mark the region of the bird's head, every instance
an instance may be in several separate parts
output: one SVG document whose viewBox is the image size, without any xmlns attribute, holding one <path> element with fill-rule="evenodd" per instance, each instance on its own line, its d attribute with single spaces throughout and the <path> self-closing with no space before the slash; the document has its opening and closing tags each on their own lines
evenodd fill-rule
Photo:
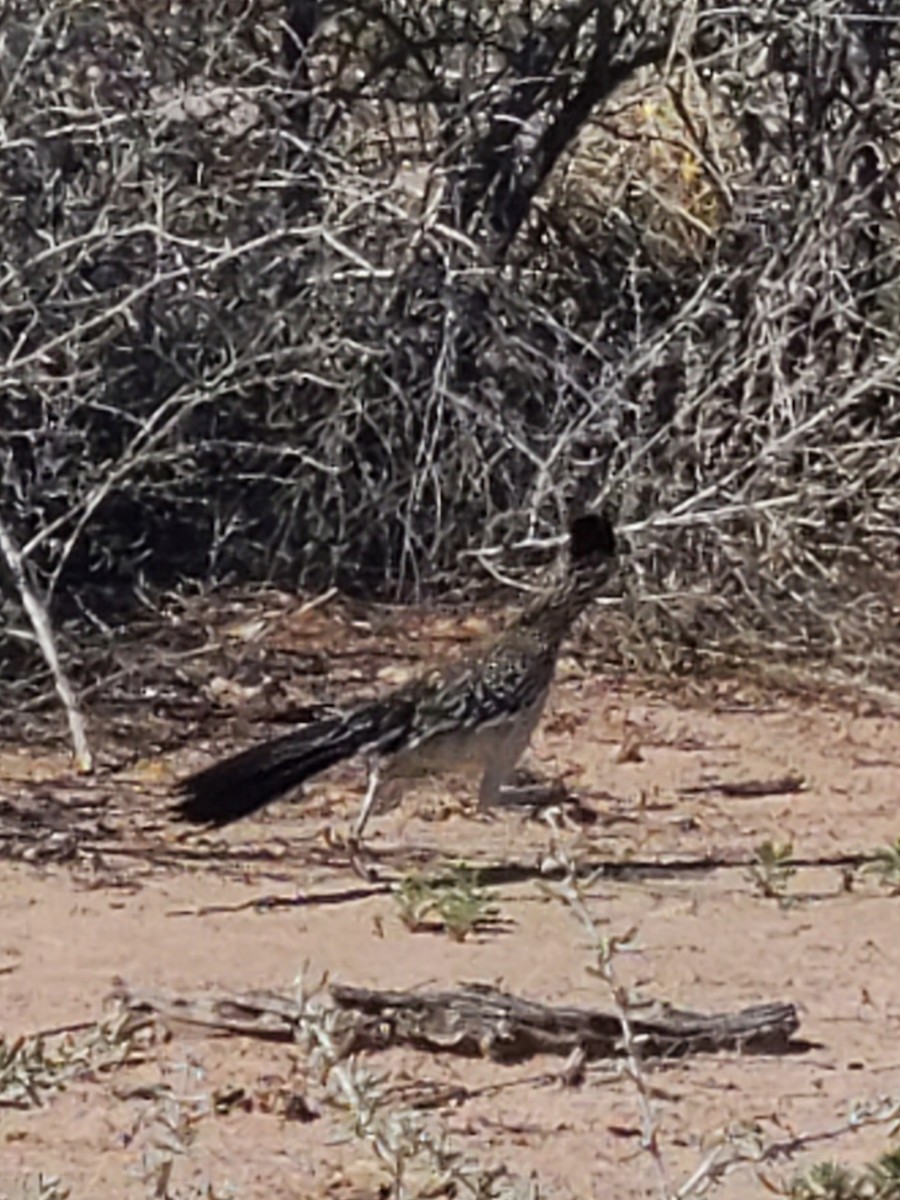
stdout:
<svg viewBox="0 0 900 1200">
<path fill-rule="evenodd" d="M 615 558 L 617 550 L 616 538 L 611 522 L 604 513 L 585 513 L 574 518 L 571 523 L 569 550 L 570 562 L 573 567 L 593 566 Z"/>
</svg>

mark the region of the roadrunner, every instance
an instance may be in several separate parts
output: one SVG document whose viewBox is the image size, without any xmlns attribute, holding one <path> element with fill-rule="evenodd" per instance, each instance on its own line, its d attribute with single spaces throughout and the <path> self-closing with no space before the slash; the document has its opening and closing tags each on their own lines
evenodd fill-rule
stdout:
<svg viewBox="0 0 900 1200">
<path fill-rule="evenodd" d="M 545 705 L 562 641 L 572 624 L 612 575 L 616 543 L 610 521 L 598 514 L 577 516 L 571 525 L 568 570 L 563 582 L 525 611 L 497 640 L 468 661 L 433 671 L 379 699 L 358 704 L 345 714 L 324 718 L 287 735 L 250 748 L 183 779 L 174 812 L 186 821 L 222 826 L 249 815 L 301 783 L 350 757 L 363 754 L 370 764 L 368 785 L 354 832 L 360 839 L 373 809 L 396 803 L 406 782 L 426 774 L 474 769 L 480 773 L 479 806 L 496 802 L 524 752 Z"/>
</svg>

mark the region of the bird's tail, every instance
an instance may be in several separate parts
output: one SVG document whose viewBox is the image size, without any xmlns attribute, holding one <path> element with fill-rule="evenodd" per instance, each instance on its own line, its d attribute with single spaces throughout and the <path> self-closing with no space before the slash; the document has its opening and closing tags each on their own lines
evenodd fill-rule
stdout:
<svg viewBox="0 0 900 1200">
<path fill-rule="evenodd" d="M 172 809 L 178 817 L 189 822 L 224 826 L 254 812 L 295 786 L 364 749 L 382 753 L 390 752 L 402 743 L 412 715 L 412 705 L 397 697 L 362 705 L 345 716 L 325 718 L 299 730 L 248 749 L 185 778 L 179 785 L 180 797 Z"/>
</svg>

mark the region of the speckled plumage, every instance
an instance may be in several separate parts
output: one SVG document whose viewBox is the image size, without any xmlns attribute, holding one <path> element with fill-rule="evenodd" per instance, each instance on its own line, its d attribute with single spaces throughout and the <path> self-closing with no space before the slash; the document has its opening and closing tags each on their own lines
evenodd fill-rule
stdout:
<svg viewBox="0 0 900 1200">
<path fill-rule="evenodd" d="M 359 835 L 376 803 L 396 799 L 403 781 L 430 772 L 475 769 L 481 773 L 480 802 L 486 804 L 496 798 L 525 749 L 546 702 L 562 641 L 572 624 L 611 574 L 616 547 L 611 527 L 604 517 L 590 515 L 578 518 L 572 525 L 569 569 L 563 583 L 525 611 L 510 628 L 486 648 L 463 663 L 437 669 L 377 700 L 364 702 L 343 715 L 329 717 L 277 739 L 253 747 L 184 779 L 175 809 L 179 818 L 222 826 L 251 813 L 292 788 L 351 755 L 364 754 L 374 766 L 356 830 Z"/>
</svg>

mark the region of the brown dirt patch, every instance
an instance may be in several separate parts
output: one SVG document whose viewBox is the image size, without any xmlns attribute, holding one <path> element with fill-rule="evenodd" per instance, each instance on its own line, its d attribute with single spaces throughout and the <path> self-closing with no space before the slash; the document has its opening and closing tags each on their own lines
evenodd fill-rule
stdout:
<svg viewBox="0 0 900 1200">
<path fill-rule="evenodd" d="M 732 1011 L 761 1001 L 790 1000 L 799 1006 L 804 1047 L 788 1055 L 719 1053 L 645 1065 L 643 1072 L 673 1193 L 724 1138 L 723 1158 L 767 1152 L 763 1174 L 776 1183 L 822 1157 L 863 1163 L 887 1148 L 885 1125 L 847 1126 L 850 1102 L 900 1095 L 900 902 L 852 861 L 897 839 L 900 721 L 890 714 L 761 695 L 735 683 L 710 685 L 690 702 L 668 699 L 637 681 L 610 680 L 580 657 L 567 660 L 532 758 L 543 771 L 563 776 L 582 801 L 557 826 L 506 810 L 487 820 L 466 810 L 456 782 L 424 789 L 372 824 L 372 880 L 353 872 L 336 833 L 355 816 L 362 780 L 352 768 L 220 836 L 181 839 L 162 814 L 168 777 L 230 747 L 229 728 L 240 738 L 272 726 L 272 709 L 320 700 L 337 677 L 365 684 L 394 663 L 375 659 L 371 631 L 342 622 L 342 653 L 326 675 L 284 621 L 277 634 L 306 658 L 273 700 L 266 670 L 235 672 L 229 698 L 217 702 L 249 726 L 235 729 L 224 708 L 182 721 L 182 735 L 200 743 L 166 755 L 110 742 L 108 770 L 90 782 L 70 776 L 64 758 L 8 747 L 0 757 L 2 820 L 0 875 L 0 1010 L 5 1038 L 96 1020 L 115 981 L 192 996 L 257 988 L 288 991 L 303 964 L 345 982 L 389 989 L 491 982 L 529 999 L 610 1008 L 609 988 L 586 970 L 594 960 L 583 927 L 535 878 L 556 843 L 580 861 L 609 867 L 587 887 L 588 907 L 601 932 L 616 936 L 635 928 L 634 944 L 614 957 L 615 972 L 632 994 L 700 1011 Z M 306 1054 L 296 1047 L 178 1029 L 156 1037 L 143 1063 L 78 1076 L 38 1107 L 0 1109 L 0 1197 L 18 1197 L 43 1174 L 59 1175 L 73 1197 L 125 1200 L 143 1196 L 362 1197 L 391 1194 L 380 1159 L 329 1103 Z M 642 1118 L 635 1085 L 616 1063 L 593 1063 L 577 1088 L 561 1083 L 562 1060 L 549 1058 L 511 1065 L 392 1049 L 362 1064 L 383 1076 L 385 1113 L 431 1097 L 419 1118 L 480 1169 L 503 1168 L 549 1197 L 661 1195 L 653 1158 L 641 1145 Z M 405 928 L 387 885 L 412 869 L 430 870 L 456 859 L 481 867 L 503 921 L 462 941 Z M 787 901 L 764 897 L 746 871 L 757 846 L 789 839 L 801 864 L 786 884 Z M 765 1193 L 753 1165 L 739 1163 L 710 1189 L 725 1199 Z M 801 791 L 746 796 L 719 786 L 782 782 L 802 779 Z M 427 653 L 432 641 L 403 622 L 409 660 Z M 156 710 L 148 724 L 173 740 L 172 716 Z M 403 1195 L 442 1195 L 414 1176 Z M 314 637 L 327 641 L 334 632 L 317 613 Z M 169 1156 L 172 1175 L 160 1185 L 159 1163 Z"/>
</svg>

